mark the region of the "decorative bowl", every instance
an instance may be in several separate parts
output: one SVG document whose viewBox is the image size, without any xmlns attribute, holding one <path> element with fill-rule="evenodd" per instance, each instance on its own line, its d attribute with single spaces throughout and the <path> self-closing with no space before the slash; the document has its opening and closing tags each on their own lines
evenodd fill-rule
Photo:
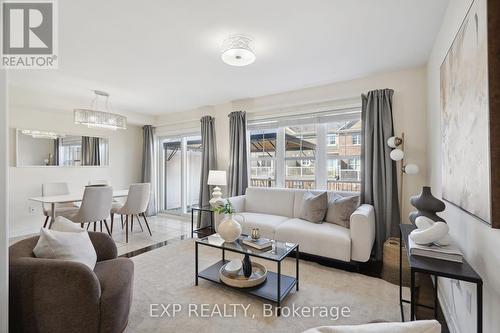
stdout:
<svg viewBox="0 0 500 333">
<path fill-rule="evenodd" d="M 243 275 L 241 271 L 236 275 L 231 275 L 226 272 L 224 268 L 226 266 L 222 266 L 220 270 L 220 278 L 223 283 L 229 286 L 239 288 L 249 288 L 257 286 L 261 284 L 266 280 L 267 276 L 267 269 L 262 265 L 258 263 L 252 262 L 252 274 L 248 279 Z"/>
<path fill-rule="evenodd" d="M 223 270 L 228 273 L 228 275 L 234 276 L 238 274 L 240 271 L 242 267 L 242 264 L 241 260 L 232 260 L 226 264 L 222 267 Z"/>
</svg>

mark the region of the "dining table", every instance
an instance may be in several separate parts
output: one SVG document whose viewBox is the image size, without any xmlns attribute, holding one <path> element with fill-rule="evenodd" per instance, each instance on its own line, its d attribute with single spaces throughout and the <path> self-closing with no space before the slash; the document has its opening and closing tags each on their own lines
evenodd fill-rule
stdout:
<svg viewBox="0 0 500 333">
<path fill-rule="evenodd" d="M 56 217 L 56 205 L 59 204 L 78 202 L 81 202 L 83 199 L 83 193 L 69 193 L 71 194 L 60 195 L 46 196 L 30 197 L 29 200 L 42 203 L 43 204 L 51 204 L 51 220 L 49 226 L 49 230 Z M 128 189 L 123 190 L 119 190 L 113 191 L 113 198 L 122 198 L 128 196 Z"/>
</svg>

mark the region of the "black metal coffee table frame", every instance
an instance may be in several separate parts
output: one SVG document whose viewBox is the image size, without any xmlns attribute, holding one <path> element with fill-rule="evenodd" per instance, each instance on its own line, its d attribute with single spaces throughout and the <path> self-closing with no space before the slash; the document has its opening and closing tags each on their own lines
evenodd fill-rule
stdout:
<svg viewBox="0 0 500 333">
<path fill-rule="evenodd" d="M 282 302 L 295 286 L 297 292 L 299 289 L 299 244 L 293 244 L 282 256 L 274 258 L 265 255 L 264 251 L 260 254 L 254 250 L 248 251 L 244 251 L 247 247 L 238 240 L 236 241 L 244 249 L 242 250 L 206 243 L 207 237 L 195 241 L 195 285 L 198 286 L 198 279 L 201 278 L 216 283 L 222 284 L 227 287 L 247 293 L 275 303 L 276 307 L 277 316 L 281 316 L 281 306 Z M 237 288 L 226 285 L 220 280 L 219 273 L 222 266 L 230 260 L 225 260 L 225 251 L 228 251 L 259 258 L 266 260 L 272 261 L 277 263 L 277 272 L 268 271 L 266 281 L 258 286 L 250 288 Z M 198 262 L 199 254 L 199 245 L 222 249 L 222 259 L 203 270 L 199 272 Z M 281 264 L 283 260 L 293 252 L 295 250 L 296 258 L 296 273 L 295 278 L 281 273 Z"/>
</svg>

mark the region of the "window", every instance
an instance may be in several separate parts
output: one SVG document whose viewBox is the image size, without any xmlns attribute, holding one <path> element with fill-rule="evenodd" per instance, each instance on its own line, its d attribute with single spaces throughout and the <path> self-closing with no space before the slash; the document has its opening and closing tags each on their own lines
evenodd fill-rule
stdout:
<svg viewBox="0 0 500 333">
<path fill-rule="evenodd" d="M 161 150 L 162 166 L 163 170 L 160 182 L 160 186 L 162 197 L 162 210 L 174 214 L 188 213 L 192 205 L 198 204 L 201 169 L 201 136 L 189 136 L 187 135 L 170 138 L 161 139 L 162 152 Z"/>
<path fill-rule="evenodd" d="M 328 145 L 337 145 L 337 134 L 329 134 L 328 137 Z"/>
<path fill-rule="evenodd" d="M 256 130 L 250 132 L 250 172 L 251 186 L 268 187 L 275 187 L 276 172 L 275 168 L 276 150 L 277 131 L 274 129 L 269 129 L 265 130 Z"/>
<path fill-rule="evenodd" d="M 285 188 L 292 188 L 315 189 L 315 184 L 316 147 L 317 146 L 316 131 L 316 125 L 301 125 L 297 126 L 284 127 L 285 137 Z"/>
<path fill-rule="evenodd" d="M 257 122 L 249 122 L 250 142 L 250 171 L 251 186 L 268 187 L 279 187 L 309 189 L 323 189 L 343 191 L 360 191 L 360 177 L 361 132 L 361 122 L 359 109 L 351 109 L 346 111 L 327 114 L 304 115 L 293 117 L 289 117 Z"/>
<path fill-rule="evenodd" d="M 352 135 L 352 144 L 355 145 L 361 145 L 361 134 L 359 133 L 357 133 Z"/>
</svg>

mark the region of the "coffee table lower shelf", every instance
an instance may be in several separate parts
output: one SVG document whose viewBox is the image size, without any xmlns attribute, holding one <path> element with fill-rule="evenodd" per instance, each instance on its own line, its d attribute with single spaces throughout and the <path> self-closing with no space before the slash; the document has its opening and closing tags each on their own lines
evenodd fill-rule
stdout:
<svg viewBox="0 0 500 333">
<path fill-rule="evenodd" d="M 268 271 L 266 281 L 258 286 L 249 288 L 238 288 L 229 286 L 225 284 L 220 280 L 219 273 L 222 266 L 229 261 L 227 260 L 221 260 L 198 273 L 198 277 L 210 281 L 221 284 L 229 288 L 247 293 L 279 304 L 283 301 L 297 283 L 296 278 L 289 276 Z M 282 277 L 281 278 L 279 298 L 278 297 L 278 276 Z"/>
</svg>

